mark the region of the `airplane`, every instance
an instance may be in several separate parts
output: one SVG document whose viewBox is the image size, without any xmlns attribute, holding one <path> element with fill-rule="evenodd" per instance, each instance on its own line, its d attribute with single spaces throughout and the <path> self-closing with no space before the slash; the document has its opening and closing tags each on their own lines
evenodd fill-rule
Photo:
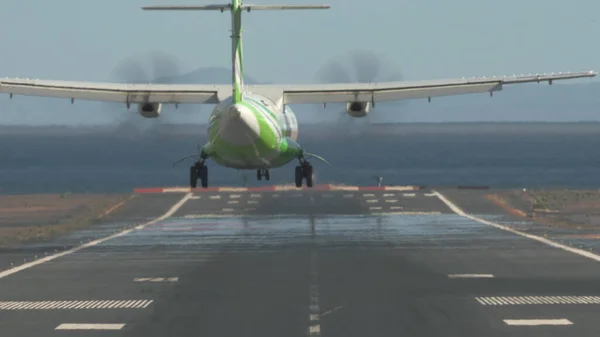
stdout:
<svg viewBox="0 0 600 337">
<path fill-rule="evenodd" d="M 313 168 L 307 159 L 312 157 L 327 162 L 324 158 L 306 151 L 298 142 L 298 126 L 296 117 L 289 104 L 309 104 L 346 103 L 346 110 L 349 116 L 356 118 L 365 117 L 377 102 L 411 99 L 428 99 L 430 103 L 432 97 L 479 93 L 490 93 L 502 90 L 504 85 L 547 82 L 551 85 L 556 80 L 564 80 L 597 76 L 595 71 L 521 75 L 407 82 L 351 83 L 292 85 L 245 85 L 243 75 L 242 30 L 242 17 L 244 12 L 275 10 L 330 9 L 330 5 L 272 5 L 244 4 L 239 0 L 230 3 L 195 6 L 146 6 L 143 10 L 166 11 L 227 11 L 231 13 L 231 37 L 232 85 L 178 85 L 78 82 L 33 79 L 7 78 L 0 79 L 0 94 L 21 95 L 69 98 L 73 104 L 76 99 L 125 103 L 129 110 L 131 104 L 137 105 L 137 111 L 143 118 L 158 118 L 164 104 L 216 104 L 208 122 L 208 142 L 198 149 L 200 153 L 183 158 L 198 158 L 189 170 L 190 188 L 196 188 L 199 179 L 203 188 L 208 187 L 208 170 L 205 162 L 209 159 L 226 168 L 256 170 L 257 180 L 270 180 L 270 169 L 280 167 L 298 159 L 298 164 L 295 168 L 295 185 L 299 188 L 304 184 L 309 188 L 313 186 Z"/>
</svg>

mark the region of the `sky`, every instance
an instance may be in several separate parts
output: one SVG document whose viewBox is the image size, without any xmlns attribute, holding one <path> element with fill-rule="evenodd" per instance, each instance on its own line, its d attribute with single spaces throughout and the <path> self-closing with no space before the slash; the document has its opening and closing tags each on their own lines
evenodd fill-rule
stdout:
<svg viewBox="0 0 600 337">
<path fill-rule="evenodd" d="M 260 4 L 292 4 L 326 3 L 332 6 L 327 10 L 250 12 L 244 14 L 244 70 L 253 77 L 265 81 L 283 83 L 314 83 L 318 68 L 330 59 L 355 49 L 370 50 L 378 54 L 401 70 L 405 80 L 413 80 L 561 71 L 600 70 L 600 45 L 596 42 L 600 32 L 600 0 L 575 0 L 570 3 L 554 0 L 514 0 L 492 1 L 470 0 L 322 0 L 255 0 Z M 183 71 L 212 66 L 230 67 L 229 14 L 217 12 L 145 12 L 139 8 L 146 5 L 193 5 L 219 2 L 213 1 L 104 0 L 100 1 L 60 0 L 1 0 L 0 9 L 0 77 L 25 77 L 47 79 L 114 81 L 113 71 L 117 64 L 127 57 L 160 49 L 177 57 Z"/>
</svg>

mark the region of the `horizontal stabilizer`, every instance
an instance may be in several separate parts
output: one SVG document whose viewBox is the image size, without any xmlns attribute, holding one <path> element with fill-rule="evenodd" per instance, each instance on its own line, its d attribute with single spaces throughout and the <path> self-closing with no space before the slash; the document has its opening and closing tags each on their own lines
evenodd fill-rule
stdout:
<svg viewBox="0 0 600 337">
<path fill-rule="evenodd" d="M 217 10 L 222 11 L 231 9 L 231 4 L 208 4 L 210 5 L 194 6 L 146 6 L 141 8 L 144 10 L 185 10 L 198 11 L 207 10 L 205 11 Z"/>
<path fill-rule="evenodd" d="M 245 4 L 240 7 L 244 10 L 250 11 L 253 10 L 292 10 L 313 9 L 329 9 L 331 5 L 261 5 Z"/>
</svg>

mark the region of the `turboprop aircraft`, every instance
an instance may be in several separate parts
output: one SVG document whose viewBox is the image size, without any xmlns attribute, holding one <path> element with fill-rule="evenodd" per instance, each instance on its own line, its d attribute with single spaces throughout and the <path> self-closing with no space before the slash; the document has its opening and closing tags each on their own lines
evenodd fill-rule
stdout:
<svg viewBox="0 0 600 337">
<path fill-rule="evenodd" d="M 217 4 L 198 6 L 157 6 L 141 7 L 145 10 L 224 11 L 231 13 L 231 31 L 232 85 L 177 85 L 77 82 L 5 78 L 0 80 L 0 92 L 11 95 L 24 95 L 68 98 L 73 103 L 76 99 L 119 102 L 129 107 L 136 104 L 138 113 L 145 118 L 159 118 L 163 104 L 216 104 L 208 122 L 208 142 L 199 149 L 199 153 L 185 158 L 196 157 L 196 163 L 190 167 L 190 187 L 196 188 L 199 179 L 203 188 L 208 187 L 208 170 L 204 162 L 210 158 L 224 167 L 256 170 L 258 179 L 270 180 L 270 169 L 280 167 L 294 160 L 299 162 L 295 169 L 295 185 L 300 188 L 304 183 L 308 187 L 313 187 L 313 169 L 307 158 L 325 159 L 306 151 L 297 143 L 298 129 L 296 117 L 289 105 L 315 103 L 345 103 L 348 115 L 357 118 L 366 116 L 377 102 L 411 99 L 429 99 L 438 96 L 493 92 L 501 90 L 505 84 L 537 83 L 596 76 L 596 72 L 591 71 L 570 73 L 534 74 L 516 76 L 471 78 L 409 82 L 351 83 L 302 85 L 244 85 L 243 74 L 242 33 L 242 12 L 273 10 L 327 9 L 329 5 L 262 5 L 242 4 L 240 0 L 233 0 L 228 4 Z"/>
</svg>

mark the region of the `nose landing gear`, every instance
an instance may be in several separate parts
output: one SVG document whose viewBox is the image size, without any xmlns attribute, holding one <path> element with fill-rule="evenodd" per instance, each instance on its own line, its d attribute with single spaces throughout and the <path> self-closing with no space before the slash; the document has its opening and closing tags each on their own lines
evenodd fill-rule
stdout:
<svg viewBox="0 0 600 337">
<path fill-rule="evenodd" d="M 265 180 L 269 181 L 270 179 L 270 170 L 268 169 L 258 169 L 257 172 L 257 180 L 261 181 L 262 177 L 265 177 Z"/>
<path fill-rule="evenodd" d="M 190 188 L 197 188 L 197 181 L 200 180 L 203 188 L 208 188 L 208 169 L 204 163 L 205 158 L 201 158 L 200 160 L 196 162 L 193 166 L 190 167 Z"/>
<path fill-rule="evenodd" d="M 303 158 L 299 158 L 300 165 L 295 167 L 295 184 L 297 188 L 302 187 L 303 180 L 307 181 L 306 182 L 306 186 L 310 188 L 313 187 L 313 168 L 311 164 Z"/>
</svg>

